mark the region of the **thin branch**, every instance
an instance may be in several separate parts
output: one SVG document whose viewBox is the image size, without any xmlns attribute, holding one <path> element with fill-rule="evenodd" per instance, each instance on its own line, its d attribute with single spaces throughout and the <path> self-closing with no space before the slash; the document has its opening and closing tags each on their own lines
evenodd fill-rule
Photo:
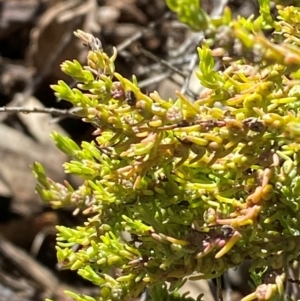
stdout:
<svg viewBox="0 0 300 301">
<path fill-rule="evenodd" d="M 150 85 L 158 83 L 167 78 L 170 76 L 170 72 L 164 72 L 166 73 L 162 73 L 155 76 L 151 77 L 139 82 L 139 87 L 142 88 L 148 87 Z"/>
<path fill-rule="evenodd" d="M 218 0 L 213 4 L 215 4 L 213 10 L 210 15 L 212 16 L 210 17 L 217 17 L 221 16 L 224 10 L 224 9 L 228 3 L 228 0 Z"/>
<path fill-rule="evenodd" d="M 198 55 L 196 54 L 194 54 L 191 59 L 188 68 L 188 76 L 185 77 L 184 82 L 181 89 L 181 93 L 184 94 L 185 94 L 189 87 L 190 80 L 194 70 L 195 66 L 197 63 L 198 59 Z"/>
<path fill-rule="evenodd" d="M 55 116 L 65 116 L 75 118 L 81 118 L 80 116 L 76 115 L 74 109 L 69 110 L 67 109 L 46 108 L 40 108 L 32 107 L 34 108 L 26 107 L 0 107 L 0 112 L 7 112 L 16 114 L 17 113 L 22 113 L 26 114 L 31 113 L 40 113 L 51 114 Z"/>
<path fill-rule="evenodd" d="M 142 48 L 141 47 L 141 51 L 144 55 L 166 67 L 176 73 L 185 78 L 186 76 L 186 74 L 182 72 L 182 71 L 175 67 L 169 64 L 169 62 L 164 60 L 160 58 L 148 51 Z"/>
<path fill-rule="evenodd" d="M 198 45 L 199 45 L 202 40 L 203 40 L 205 36 L 204 36 L 203 32 L 198 32 L 200 33 L 193 33 L 175 50 L 171 50 L 168 52 L 170 57 L 174 58 L 175 57 L 179 57 L 186 54 L 191 52 L 195 50 L 194 48 Z"/>
<path fill-rule="evenodd" d="M 139 66 L 137 67 L 136 76 L 140 76 L 145 75 L 153 71 L 161 71 L 162 67 L 161 63 L 156 63 L 151 65 L 145 66 Z M 194 56 L 191 54 L 187 55 L 189 56 L 180 57 L 168 60 L 168 62 L 169 64 L 174 66 L 175 65 L 180 66 L 185 64 L 191 61 L 191 58 Z"/>
</svg>

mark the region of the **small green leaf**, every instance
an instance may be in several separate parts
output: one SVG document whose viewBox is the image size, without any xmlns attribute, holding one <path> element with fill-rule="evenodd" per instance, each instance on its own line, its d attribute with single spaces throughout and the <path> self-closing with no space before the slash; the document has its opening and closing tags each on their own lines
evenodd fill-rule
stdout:
<svg viewBox="0 0 300 301">
<path fill-rule="evenodd" d="M 77 152 L 81 150 L 80 149 L 79 147 L 73 140 L 54 131 L 51 136 L 54 140 L 57 147 L 63 152 L 69 156 L 76 156 Z"/>
</svg>

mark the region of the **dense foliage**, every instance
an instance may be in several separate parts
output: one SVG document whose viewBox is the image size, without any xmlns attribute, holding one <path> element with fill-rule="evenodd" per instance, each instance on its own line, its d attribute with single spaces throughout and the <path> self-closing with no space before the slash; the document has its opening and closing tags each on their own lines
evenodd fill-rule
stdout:
<svg viewBox="0 0 300 301">
<path fill-rule="evenodd" d="M 71 157 L 71 161 L 64 164 L 65 171 L 82 177 L 85 182 L 78 188 L 73 188 L 68 183 L 60 184 L 48 179 L 41 165 L 34 163 L 34 171 L 38 180 L 37 191 L 53 208 L 72 206 L 86 215 L 86 223 L 75 229 L 58 226 L 57 253 L 61 266 L 66 269 L 77 270 L 80 275 L 100 287 L 99 297 L 95 298 L 68 292 L 75 300 L 125 300 L 139 295 L 147 286 L 152 300 L 161 300 L 163 293 L 166 301 L 176 297 L 166 294 L 165 282 L 171 282 L 171 290 L 179 287 L 187 275 L 192 279 L 212 279 L 220 276 L 231 267 L 236 267 L 245 259 L 252 259 L 251 272 L 257 289 L 243 300 L 269 300 L 284 293 L 285 269 L 296 262 L 299 256 L 300 206 L 300 99 L 300 26 L 300 8 L 276 6 L 277 18 L 271 16 L 269 0 L 260 1 L 260 17 L 232 19 L 230 11 L 226 8 L 222 18 L 212 19 L 198 8 L 198 1 L 174 1 L 166 1 L 179 18 L 197 31 L 204 30 L 205 37 L 198 49 L 200 63 L 197 75 L 202 86 L 206 88 L 194 103 L 178 92 L 178 99 L 163 99 L 155 92 L 147 95 L 141 92 L 135 77 L 130 81 L 115 71 L 116 49 L 111 57 L 102 50 L 100 41 L 88 34 L 78 30 L 75 34 L 90 48 L 85 67 L 77 61 L 65 61 L 61 69 L 79 83 L 72 90 L 63 80 L 52 86 L 56 96 L 72 103 L 83 120 L 95 125 L 94 142 L 83 142 L 80 147 L 70 139 L 55 132 L 52 136 L 59 149 Z M 261 276 L 269 266 L 273 273 L 265 284 Z M 215 55 L 224 67 L 223 72 L 214 70 Z M 109 276 L 112 268 L 118 268 L 116 277 Z"/>
</svg>

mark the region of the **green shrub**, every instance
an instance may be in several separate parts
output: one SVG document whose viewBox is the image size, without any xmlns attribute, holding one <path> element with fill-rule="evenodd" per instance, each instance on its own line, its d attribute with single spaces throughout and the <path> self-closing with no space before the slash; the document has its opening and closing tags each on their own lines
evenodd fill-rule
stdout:
<svg viewBox="0 0 300 301">
<path fill-rule="evenodd" d="M 125 300 L 130 297 L 137 297 L 147 287 L 152 300 L 173 300 L 180 297 L 168 294 L 164 283 L 171 282 L 171 290 L 179 287 L 187 276 L 193 279 L 212 279 L 220 276 L 230 268 L 238 266 L 245 259 L 252 259 L 251 274 L 257 289 L 243 300 L 270 300 L 284 294 L 285 270 L 294 264 L 299 257 L 300 205 L 300 99 L 300 26 L 300 7 L 277 7 L 278 17 L 273 19 L 268 1 L 260 0 L 260 17 L 232 19 L 230 11 L 226 7 L 223 18 L 212 19 L 197 7 L 198 1 L 167 1 L 169 7 L 178 14 L 179 19 L 198 31 L 202 28 L 206 34 L 206 38 L 198 49 L 200 63 L 197 75 L 202 86 L 207 88 L 193 104 L 180 92 L 177 99 L 163 100 L 156 91 L 147 95 L 142 93 L 134 76 L 131 81 L 116 73 L 114 63 L 117 53 L 110 57 L 101 49 L 101 43 L 92 36 L 81 31 L 74 33 L 90 47 L 86 66 L 82 67 L 76 60 L 62 63 L 62 70 L 78 82 L 77 88 L 72 89 L 62 81 L 52 87 L 57 97 L 69 101 L 79 110 L 84 122 L 90 122 L 95 128 L 95 139 L 79 146 L 70 139 L 55 132 L 52 136 L 58 148 L 71 157 L 71 161 L 64 164 L 65 172 L 77 175 L 85 180 L 77 190 L 67 183 L 59 184 L 47 178 L 41 165 L 35 162 L 33 169 L 38 181 L 37 190 L 41 197 L 54 208 L 72 206 L 86 215 L 86 223 L 74 229 L 58 225 L 57 252 L 58 260 L 64 269 L 77 270 L 79 275 L 100 287 L 99 297 L 95 298 L 68 292 L 75 300 Z M 214 55 L 220 55 L 225 68 L 222 72 L 214 70 Z M 272 269 L 274 278 L 263 284 L 262 276 L 268 267 Z M 118 268 L 117 277 L 112 277 L 109 273 L 112 268 Z M 263 32 L 272 29 L 271 37 L 265 36 Z M 124 239 L 124 232 L 130 233 L 130 239 Z"/>
</svg>

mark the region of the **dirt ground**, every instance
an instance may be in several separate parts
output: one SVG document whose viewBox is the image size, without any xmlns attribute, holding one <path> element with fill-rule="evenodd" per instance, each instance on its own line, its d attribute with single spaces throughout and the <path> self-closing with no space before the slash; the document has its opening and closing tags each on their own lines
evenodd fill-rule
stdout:
<svg viewBox="0 0 300 301">
<path fill-rule="evenodd" d="M 57 100 L 49 86 L 61 78 L 71 85 L 75 84 L 60 71 L 59 65 L 66 59 L 84 61 L 87 49 L 73 36 L 73 30 L 80 29 L 93 34 L 101 40 L 105 51 L 111 54 L 112 46 L 117 47 L 119 55 L 116 64 L 118 72 L 129 78 L 135 73 L 142 88 L 148 91 L 157 90 L 163 98 L 174 97 L 176 90 L 180 90 L 192 100 L 196 99 L 202 90 L 193 73 L 198 64 L 195 50 L 203 33 L 193 33 L 185 26 L 176 21 L 175 15 L 168 10 L 163 0 L 4 0 L 0 0 L 0 107 L 12 108 L 17 107 L 70 109 L 70 104 Z M 91 295 L 98 294 L 98 289 L 82 280 L 74 273 L 67 271 L 60 271 L 56 263 L 55 244 L 55 224 L 74 226 L 80 222 L 81 217 L 73 217 L 71 212 L 66 210 L 53 211 L 41 202 L 34 191 L 35 181 L 29 166 L 35 161 L 42 162 L 50 176 L 58 182 L 66 178 L 61 165 L 67 160 L 66 156 L 58 151 L 48 135 L 54 130 L 70 135 L 77 142 L 92 139 L 90 126 L 67 116 L 56 116 L 49 114 L 24 114 L 5 111 L 0 113 L 0 301 L 40 301 L 46 297 L 61 301 L 70 300 L 62 293 L 65 288 Z M 230 6 L 234 14 L 246 16 L 257 13 L 257 2 L 237 0 L 207 0 L 200 2 L 207 12 L 215 16 L 221 13 L 225 5 Z M 248 290 L 244 283 L 246 278 L 242 268 L 239 273 L 229 273 L 223 280 L 227 300 L 239 300 Z M 183 290 L 190 290 L 194 298 L 201 292 L 206 294 L 205 301 L 216 300 L 214 283 L 194 282 L 187 285 Z M 78 179 L 68 176 L 68 180 L 76 185 Z"/>
</svg>

